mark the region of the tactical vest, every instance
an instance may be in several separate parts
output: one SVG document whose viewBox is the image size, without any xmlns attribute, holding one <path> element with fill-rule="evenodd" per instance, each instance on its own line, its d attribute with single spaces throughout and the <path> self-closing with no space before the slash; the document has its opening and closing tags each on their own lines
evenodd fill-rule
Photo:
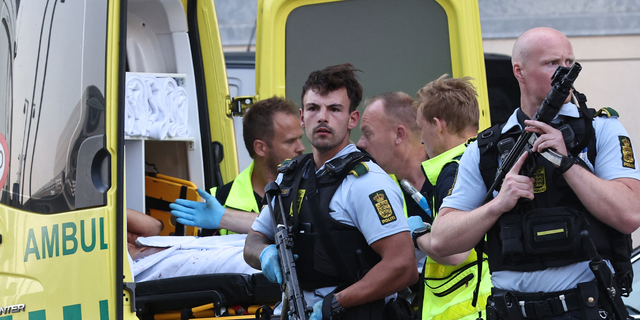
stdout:
<svg viewBox="0 0 640 320">
<path fill-rule="evenodd" d="M 369 171 L 364 162 L 370 160 L 369 156 L 359 152 L 349 154 L 346 158 L 336 158 L 325 164 L 325 169 L 316 173 L 312 154 L 302 155 L 282 164 L 278 171 L 284 174 L 280 185 L 282 192 L 283 208 L 288 211 L 294 240 L 293 253 L 299 256 L 296 262 L 300 286 L 304 291 L 323 287 L 349 285 L 361 279 L 367 271 L 381 260 L 380 256 L 370 247 L 361 232 L 355 227 L 343 224 L 332 218 L 329 212 L 329 204 L 336 190 L 349 173 L 357 177 Z"/>
<path fill-rule="evenodd" d="M 582 204 L 556 167 L 538 154 L 529 154 L 533 161 L 525 164 L 533 174 L 535 195 L 534 200 L 520 199 L 517 205 L 509 212 L 503 214 L 488 232 L 485 250 L 489 257 L 489 265 L 492 272 L 504 270 L 519 271 L 535 271 L 553 267 L 560 267 L 579 262 L 590 260 L 583 248 L 580 236 L 581 230 L 587 230 L 602 257 L 611 261 L 616 273 L 616 277 L 623 292 L 631 289 L 632 269 L 629 261 L 631 250 L 631 237 L 618 231 L 595 218 Z M 595 164 L 596 148 L 596 139 L 592 123 L 593 117 L 608 114 L 602 111 L 594 112 L 582 104 L 580 108 L 581 118 L 575 118 L 559 116 L 551 125 L 557 128 L 566 123 L 576 135 L 574 141 L 568 141 L 567 148 L 572 157 L 580 158 L 580 165 L 590 170 L 583 159 L 587 157 L 590 163 Z M 492 183 L 497 171 L 499 155 L 497 145 L 504 139 L 512 138 L 517 139 L 521 131 L 517 126 L 501 135 L 502 126 L 495 126 L 477 135 L 480 155 L 479 167 L 487 189 Z M 526 115 L 518 109 L 518 121 L 523 128 Z"/>
<path fill-rule="evenodd" d="M 487 298 L 490 294 L 491 282 L 486 257 L 481 260 L 484 265 L 482 277 L 478 277 L 478 260 L 475 250 L 471 250 L 470 254 L 464 262 L 456 266 L 441 265 L 427 256 L 424 268 L 424 297 L 422 305 L 422 319 L 444 320 L 453 319 L 466 319 L 473 320 L 477 318 L 480 311 L 484 310 Z M 465 149 L 464 143 L 446 152 L 422 163 L 423 169 L 430 184 L 435 188 L 438 183 L 442 181 L 441 173 L 444 167 L 458 162 Z M 479 302 L 475 307 L 471 304 L 477 280 L 481 278 Z M 435 218 L 438 209 L 432 204 L 436 203 L 434 194 L 431 202 L 432 210 Z"/>
</svg>

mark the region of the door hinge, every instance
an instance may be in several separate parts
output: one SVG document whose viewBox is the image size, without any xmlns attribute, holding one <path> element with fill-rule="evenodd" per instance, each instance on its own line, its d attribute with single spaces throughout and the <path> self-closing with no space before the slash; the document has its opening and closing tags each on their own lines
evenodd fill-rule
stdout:
<svg viewBox="0 0 640 320">
<path fill-rule="evenodd" d="M 229 104 L 229 110 L 226 114 L 233 116 L 243 116 L 248 109 L 257 101 L 257 96 L 239 96 L 232 98 Z"/>
</svg>

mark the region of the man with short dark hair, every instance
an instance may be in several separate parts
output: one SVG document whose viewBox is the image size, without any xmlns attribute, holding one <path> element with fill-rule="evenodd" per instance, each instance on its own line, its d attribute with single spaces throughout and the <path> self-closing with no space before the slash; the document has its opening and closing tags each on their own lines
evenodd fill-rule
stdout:
<svg viewBox="0 0 640 320">
<path fill-rule="evenodd" d="M 249 109 L 243 119 L 243 136 L 246 148 L 253 160 L 247 169 L 242 172 L 232 181 L 221 187 L 215 187 L 210 190 L 213 197 L 200 189 L 199 194 L 208 202 L 202 203 L 180 199 L 176 199 L 176 203 L 170 205 L 173 210 L 172 214 L 178 218 L 178 222 L 188 225 L 204 228 L 203 235 L 210 235 L 216 232 L 224 235 L 230 231 L 238 233 L 247 233 L 261 207 L 265 187 L 268 182 L 274 181 L 277 175 L 277 165 L 283 161 L 301 154 L 306 149 L 301 141 L 302 132 L 296 113 L 296 106 L 291 102 L 279 97 L 273 97 L 258 102 Z"/>
<path fill-rule="evenodd" d="M 402 197 L 399 188 L 385 172 L 349 142 L 349 133 L 358 123 L 360 113 L 356 109 L 362 97 L 362 89 L 355 76 L 356 69 L 351 64 L 343 64 L 312 72 L 303 87 L 300 120 L 313 147 L 313 153 L 297 157 L 281 166 L 277 181 L 283 191 L 283 205 L 292 221 L 294 243 L 293 252 L 299 256 L 296 262 L 300 285 L 305 292 L 305 301 L 314 307 L 310 319 L 321 319 L 323 304 L 334 316 L 337 312 L 347 319 L 379 319 L 383 316 L 385 298 L 417 281 L 416 262 L 402 208 Z M 272 282 L 282 282 L 282 273 L 274 240 L 274 222 L 269 209 L 265 208 L 253 224 L 245 245 L 245 259 L 249 265 L 260 269 Z"/>
</svg>

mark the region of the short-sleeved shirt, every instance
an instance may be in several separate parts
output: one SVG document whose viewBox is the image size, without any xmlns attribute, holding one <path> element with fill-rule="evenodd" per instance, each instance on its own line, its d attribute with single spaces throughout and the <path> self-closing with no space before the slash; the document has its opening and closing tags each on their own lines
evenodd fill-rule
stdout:
<svg viewBox="0 0 640 320">
<path fill-rule="evenodd" d="M 329 204 L 330 214 L 337 221 L 344 224 L 357 227 L 363 235 L 369 245 L 378 240 L 397 233 L 409 230 L 403 211 L 403 200 L 400 188 L 379 166 L 371 161 L 365 162 L 369 169 L 368 173 L 356 178 L 354 175 L 348 175 L 337 189 Z M 369 196 L 380 190 L 384 190 L 396 217 L 395 221 L 383 224 Z M 252 225 L 252 229 L 263 234 L 272 240 L 274 236 L 274 230 L 273 221 L 268 207 L 266 205 Z M 349 154 L 358 151 L 354 144 L 349 144 L 330 160 L 345 157 Z M 280 183 L 283 174 L 279 174 L 276 181 Z M 316 172 L 325 168 L 323 164 Z"/>
<path fill-rule="evenodd" d="M 332 218 L 341 223 L 358 228 L 363 235 L 369 245 L 380 239 L 405 231 L 410 231 L 403 212 L 403 200 L 401 191 L 398 185 L 390 178 L 388 174 L 372 161 L 365 162 L 369 169 L 368 173 L 358 176 L 348 175 L 337 189 L 329 204 L 329 211 Z M 374 194 L 380 190 L 384 190 L 396 218 L 394 221 L 383 223 L 369 195 Z M 261 233 L 271 240 L 274 240 L 274 227 L 269 208 L 265 206 L 252 225 L 253 230 Z M 328 288 L 319 288 L 313 293 L 305 291 L 305 299 L 308 305 L 312 305 L 332 290 Z M 330 160 L 345 157 L 349 154 L 358 151 L 354 144 L 349 144 Z M 282 174 L 279 174 L 276 180 L 279 184 L 282 180 Z M 316 172 L 325 168 L 323 164 Z"/>
<path fill-rule="evenodd" d="M 602 117 L 596 117 L 593 122 L 596 138 L 596 152 L 595 165 L 590 163 L 585 149 L 579 155 L 599 178 L 606 180 L 621 178 L 631 178 L 640 180 L 640 174 L 636 163 L 633 168 L 623 165 L 623 140 L 630 142 L 627 131 L 614 115 L 608 118 Z M 588 262 L 580 262 L 568 266 L 529 272 L 501 271 L 492 273 L 492 281 L 494 286 L 500 289 L 523 292 L 549 292 L 565 290 L 575 288 L 578 283 L 594 280 L 594 277 L 588 266 Z M 452 194 L 444 199 L 441 208 L 446 207 L 463 211 L 472 211 L 480 206 L 487 190 L 479 169 L 480 156 L 477 141 L 467 148 L 460 161 L 456 183 L 452 190 Z M 572 102 L 564 105 L 558 113 L 558 117 L 581 117 L 578 109 Z M 519 126 L 516 109 L 503 127 L 502 134 L 515 126 Z"/>
</svg>

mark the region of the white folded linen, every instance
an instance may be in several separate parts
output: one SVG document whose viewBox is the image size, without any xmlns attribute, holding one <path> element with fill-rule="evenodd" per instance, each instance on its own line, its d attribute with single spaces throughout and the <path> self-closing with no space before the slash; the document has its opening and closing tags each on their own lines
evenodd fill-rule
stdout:
<svg viewBox="0 0 640 320">
<path fill-rule="evenodd" d="M 146 133 L 148 121 L 148 101 L 150 94 L 149 88 L 143 79 L 136 75 L 127 74 L 126 81 L 125 104 L 125 133 L 130 136 L 146 136 Z"/>
<path fill-rule="evenodd" d="M 173 106 L 173 110 L 175 121 L 173 125 L 173 130 L 171 129 L 168 131 L 173 132 L 173 137 L 185 137 L 189 135 L 188 124 L 187 126 L 188 118 L 188 100 L 186 90 L 182 87 L 178 86 L 175 91 L 174 101 Z"/>
<path fill-rule="evenodd" d="M 142 77 L 150 88 L 150 96 L 148 103 L 150 110 L 148 121 L 147 136 L 158 140 L 162 140 L 166 138 L 168 133 L 169 125 L 168 117 L 169 115 L 166 105 L 166 93 L 164 80 L 160 81 L 156 78 L 151 76 Z M 165 79 L 170 79 L 175 82 L 172 78 L 162 78 Z M 172 90 L 170 94 L 174 94 Z"/>
</svg>

